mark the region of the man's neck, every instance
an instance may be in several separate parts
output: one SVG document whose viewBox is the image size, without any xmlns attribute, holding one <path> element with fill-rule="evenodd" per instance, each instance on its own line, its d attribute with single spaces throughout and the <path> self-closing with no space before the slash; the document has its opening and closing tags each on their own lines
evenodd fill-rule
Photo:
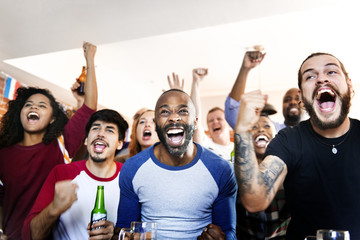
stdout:
<svg viewBox="0 0 360 240">
<path fill-rule="evenodd" d="M 89 171 L 96 176 L 100 178 L 109 178 L 113 176 L 115 174 L 116 170 L 116 163 L 114 162 L 114 158 L 110 159 L 107 159 L 103 162 L 95 162 L 89 158 L 86 162 L 86 166 Z"/>
<path fill-rule="evenodd" d="M 194 159 L 197 152 L 197 148 L 195 144 L 192 142 L 190 142 L 186 151 L 183 155 L 179 156 L 175 156 L 170 154 L 162 143 L 159 144 L 154 147 L 154 154 L 157 159 L 161 162 L 167 165 L 172 166 L 182 166 L 186 165 L 192 161 Z"/>
<path fill-rule="evenodd" d="M 317 127 L 312 123 L 311 118 L 310 121 L 311 125 L 315 132 L 322 136 L 326 138 L 335 138 L 340 137 L 346 133 L 350 128 L 350 120 L 347 116 L 346 118 L 342 124 L 339 127 L 330 129 L 321 129 Z"/>
</svg>

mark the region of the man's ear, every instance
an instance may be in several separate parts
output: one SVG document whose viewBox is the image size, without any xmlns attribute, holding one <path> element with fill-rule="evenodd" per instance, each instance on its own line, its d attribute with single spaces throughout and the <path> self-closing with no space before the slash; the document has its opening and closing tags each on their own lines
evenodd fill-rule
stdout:
<svg viewBox="0 0 360 240">
<path fill-rule="evenodd" d="M 84 145 L 87 146 L 87 136 L 84 141 Z"/>
<path fill-rule="evenodd" d="M 123 142 L 121 139 L 119 142 L 118 140 L 118 145 L 116 149 L 119 150 L 121 150 L 123 146 Z"/>
<path fill-rule="evenodd" d="M 351 94 L 351 97 L 353 97 L 355 93 L 352 83 L 351 79 L 349 78 L 347 82 L 348 82 L 348 86 Z"/>
<path fill-rule="evenodd" d="M 194 123 L 195 127 L 195 131 L 197 129 L 198 119 L 198 117 L 196 117 Z"/>
</svg>

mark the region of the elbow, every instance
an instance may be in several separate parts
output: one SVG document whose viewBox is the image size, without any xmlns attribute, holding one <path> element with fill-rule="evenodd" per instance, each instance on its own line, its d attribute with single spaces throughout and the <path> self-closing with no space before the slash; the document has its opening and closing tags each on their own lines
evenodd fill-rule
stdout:
<svg viewBox="0 0 360 240">
<path fill-rule="evenodd" d="M 244 207 L 248 212 L 253 213 L 263 211 L 267 208 L 269 204 L 264 199 L 260 197 L 248 196 L 242 196 L 241 198 L 241 202 Z"/>
</svg>

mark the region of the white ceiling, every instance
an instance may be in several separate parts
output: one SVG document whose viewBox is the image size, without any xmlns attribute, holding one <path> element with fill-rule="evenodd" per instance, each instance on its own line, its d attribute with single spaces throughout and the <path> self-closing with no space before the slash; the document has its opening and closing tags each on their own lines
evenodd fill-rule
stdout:
<svg viewBox="0 0 360 240">
<path fill-rule="evenodd" d="M 95 62 L 99 89 L 99 102 L 101 106 L 115 109 L 124 115 L 130 117 L 141 107 L 154 108 L 156 100 L 163 90 L 168 88 L 166 76 L 174 71 L 186 79 L 185 90 L 189 92 L 191 84 L 191 70 L 195 67 L 209 67 L 209 75 L 201 87 L 201 92 L 204 109 L 210 108 L 209 103 L 221 106 L 237 75 L 246 47 L 258 44 L 265 46 L 267 54 L 262 66 L 251 73 L 247 86 L 248 90 L 259 88 L 270 95 L 270 100 L 281 113 L 281 95 L 287 88 L 296 87 L 297 70 L 304 57 L 315 51 L 326 51 L 334 54 L 342 60 L 351 76 L 355 87 L 360 85 L 360 73 L 356 73 L 358 58 L 360 54 L 358 45 L 360 38 L 358 33 L 359 7 L 356 0 L 339 1 L 331 0 L 303 0 L 299 1 L 279 0 L 228 0 L 224 1 L 208 0 L 130 0 L 63 0 L 59 1 L 43 0 L 22 1 L 18 0 L 0 0 L 0 71 L 5 72 L 24 84 L 49 88 L 57 98 L 69 104 L 75 104 L 69 89 L 85 63 L 81 47 L 83 41 L 90 41 L 98 46 Z M 360 111 L 355 110 L 354 115 L 360 115 Z"/>
</svg>

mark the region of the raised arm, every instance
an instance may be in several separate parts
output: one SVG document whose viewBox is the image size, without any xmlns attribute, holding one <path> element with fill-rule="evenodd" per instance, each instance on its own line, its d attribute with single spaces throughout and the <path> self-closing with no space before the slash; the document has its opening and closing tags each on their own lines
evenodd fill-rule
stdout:
<svg viewBox="0 0 360 240">
<path fill-rule="evenodd" d="M 96 110 L 97 106 L 98 96 L 96 79 L 94 59 L 96 51 L 96 46 L 88 42 L 84 42 L 83 46 L 84 54 L 86 61 L 87 69 L 86 76 L 85 89 L 85 93 L 84 104 L 90 108 L 94 110 Z"/>
<path fill-rule="evenodd" d="M 225 103 L 225 118 L 229 124 L 234 130 L 235 127 L 240 103 L 239 102 L 243 94 L 244 94 L 247 78 L 250 71 L 261 63 L 264 58 L 265 54 L 259 51 L 247 51 L 244 56 L 242 64 L 239 72 L 235 82 L 229 95 Z"/>
<path fill-rule="evenodd" d="M 235 158 L 234 167 L 238 185 L 238 189 L 242 203 L 249 212 L 256 212 L 265 210 L 269 205 L 273 199 L 277 191 L 282 184 L 287 173 L 287 169 L 285 163 L 279 158 L 275 156 L 267 156 L 259 166 L 258 164 L 253 144 L 252 135 L 249 129 L 258 121 L 260 113 L 266 102 L 266 96 L 262 95 L 260 91 L 258 90 L 243 95 L 241 101 L 237 123 L 235 129 L 235 135 L 234 139 L 235 143 Z"/>
<path fill-rule="evenodd" d="M 73 203 L 77 200 L 77 196 L 76 191 L 77 185 L 68 180 L 64 181 L 61 181 L 55 184 L 55 192 L 53 201 L 37 215 L 33 218 L 30 224 L 31 233 L 31 237 L 33 240 L 40 239 L 46 239 L 50 234 L 53 226 L 57 221 L 62 213 L 63 213 L 72 206 Z"/>
<path fill-rule="evenodd" d="M 244 94 L 247 78 L 250 71 L 252 69 L 259 65 L 265 57 L 265 53 L 263 53 L 260 51 L 247 51 L 244 56 L 242 64 L 239 72 L 235 82 L 233 86 L 229 96 L 235 100 L 238 101 L 240 100 L 242 95 Z"/>
<path fill-rule="evenodd" d="M 193 77 L 191 92 L 191 98 L 195 106 L 198 120 L 197 123 L 197 127 L 194 132 L 193 139 L 196 143 L 202 144 L 206 135 L 204 131 L 204 128 L 202 124 L 201 115 L 201 111 L 200 90 L 200 81 L 204 79 L 204 78 L 208 73 L 208 69 L 204 68 L 195 68 L 197 69 L 193 69 L 192 73 Z"/>
</svg>

